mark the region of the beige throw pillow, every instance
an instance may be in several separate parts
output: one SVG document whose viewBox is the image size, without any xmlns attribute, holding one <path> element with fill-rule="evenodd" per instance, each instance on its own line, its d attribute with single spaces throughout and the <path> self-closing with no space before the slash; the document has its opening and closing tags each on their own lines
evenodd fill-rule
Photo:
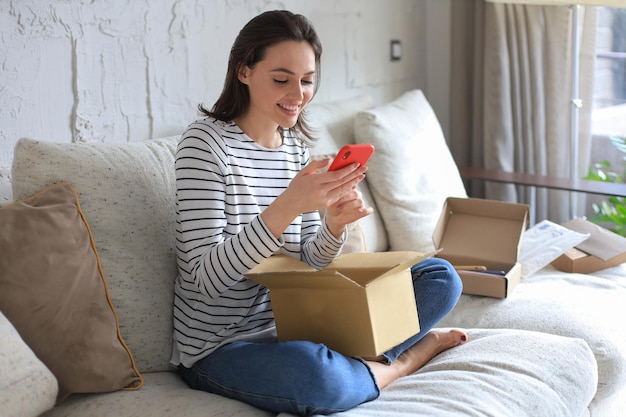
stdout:
<svg viewBox="0 0 626 417">
<path fill-rule="evenodd" d="M 73 187 L 65 182 L 50 186 L 34 196 L 0 207 L 0 309 L 16 328 L 26 343 L 55 376 L 59 384 L 58 402 L 73 393 L 111 392 L 120 389 L 138 389 L 143 382 L 132 357 L 120 334 L 115 311 L 111 302 L 91 232 L 79 205 L 78 197 Z"/>
<path fill-rule="evenodd" d="M 413 90 L 406 93 L 394 101 L 373 109 L 359 112 L 355 119 L 355 142 L 373 144 L 377 149 L 368 164 L 368 183 L 387 230 L 391 250 L 398 251 L 409 250 L 426 252 L 434 249 L 432 235 L 446 197 L 467 197 L 461 177 L 447 145 L 435 113 L 420 90 Z"/>
</svg>

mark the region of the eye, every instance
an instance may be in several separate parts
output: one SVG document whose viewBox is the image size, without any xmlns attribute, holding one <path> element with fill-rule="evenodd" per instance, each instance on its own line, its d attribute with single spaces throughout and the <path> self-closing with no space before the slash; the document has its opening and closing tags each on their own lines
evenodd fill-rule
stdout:
<svg viewBox="0 0 626 417">
<path fill-rule="evenodd" d="M 274 82 L 278 84 L 285 84 L 289 81 L 287 80 L 285 80 L 273 79 Z"/>
<path fill-rule="evenodd" d="M 314 83 L 314 81 L 310 80 L 302 80 L 302 82 L 301 80 L 302 84 L 309 85 L 313 85 Z"/>
</svg>

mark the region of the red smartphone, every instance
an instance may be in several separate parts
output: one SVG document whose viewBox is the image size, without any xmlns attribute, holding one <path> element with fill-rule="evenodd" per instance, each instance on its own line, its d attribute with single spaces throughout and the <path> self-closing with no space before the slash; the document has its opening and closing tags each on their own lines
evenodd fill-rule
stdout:
<svg viewBox="0 0 626 417">
<path fill-rule="evenodd" d="M 337 154 L 327 171 L 332 171 L 343 168 L 355 162 L 360 164 L 360 166 L 365 166 L 367 162 L 372 155 L 375 149 L 374 145 L 368 144 L 350 144 L 342 147 Z"/>
</svg>

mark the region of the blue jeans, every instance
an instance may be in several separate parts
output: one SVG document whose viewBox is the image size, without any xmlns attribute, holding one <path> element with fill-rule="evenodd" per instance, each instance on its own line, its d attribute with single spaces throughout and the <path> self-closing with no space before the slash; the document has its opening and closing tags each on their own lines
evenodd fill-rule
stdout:
<svg viewBox="0 0 626 417">
<path fill-rule="evenodd" d="M 179 371 L 186 383 L 192 388 L 209 392 L 242 401 L 257 407 L 277 413 L 286 412 L 300 415 L 329 414 L 349 409 L 378 397 L 380 391 L 369 368 L 362 359 L 345 356 L 329 349 L 325 345 L 306 341 L 235 342 L 221 347 L 193 365 L 190 369 L 180 366 Z M 455 306 L 461 294 L 462 284 L 457 273 L 447 261 L 437 258 L 427 258 L 411 268 L 421 331 L 414 336 L 383 354 L 387 361 L 391 362 L 425 335 Z"/>
</svg>

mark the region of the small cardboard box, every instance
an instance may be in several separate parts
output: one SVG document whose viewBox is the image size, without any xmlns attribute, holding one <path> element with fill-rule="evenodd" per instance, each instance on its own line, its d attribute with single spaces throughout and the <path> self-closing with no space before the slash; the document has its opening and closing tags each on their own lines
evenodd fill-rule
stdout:
<svg viewBox="0 0 626 417">
<path fill-rule="evenodd" d="M 433 242 L 440 251 L 437 256 L 447 260 L 456 266 L 471 265 L 483 266 L 490 270 L 505 271 L 505 276 L 473 271 L 458 271 L 463 283 L 463 293 L 499 298 L 505 298 L 510 294 L 521 279 L 522 267 L 517 261 L 523 233 L 526 228 L 529 209 L 528 205 L 474 198 L 448 198 L 445 202 L 441 215 L 433 235 Z"/>
<path fill-rule="evenodd" d="M 583 219 L 578 218 L 570 221 L 563 224 L 563 226 L 580 233 L 589 234 L 589 238 L 568 251 L 552 262 L 555 267 L 561 271 L 568 272 L 589 273 L 618 265 L 622 263 L 626 262 L 626 238 Z"/>
<path fill-rule="evenodd" d="M 411 266 L 430 255 L 417 252 L 383 252 L 377 253 L 357 253 L 340 255 L 336 260 L 320 271 L 287 255 L 276 255 L 268 258 L 245 276 L 268 288 L 270 292 L 279 340 L 307 340 L 325 344 L 332 349 L 349 356 L 375 357 L 419 332 L 418 316 L 410 270 Z"/>
</svg>

